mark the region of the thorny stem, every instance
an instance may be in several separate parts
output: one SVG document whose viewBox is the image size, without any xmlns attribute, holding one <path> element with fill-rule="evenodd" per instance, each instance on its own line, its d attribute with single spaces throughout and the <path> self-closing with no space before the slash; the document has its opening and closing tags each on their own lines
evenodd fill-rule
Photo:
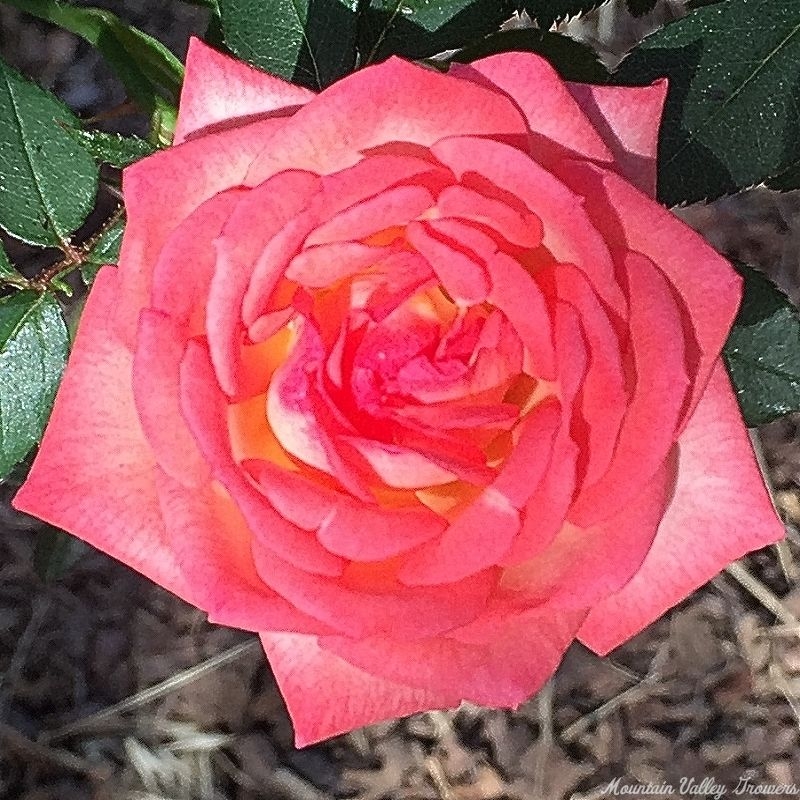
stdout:
<svg viewBox="0 0 800 800">
<path fill-rule="evenodd" d="M 27 284 L 32 288 L 42 291 L 48 289 L 53 281 L 61 278 L 83 265 L 95 244 L 105 232 L 119 220 L 124 212 L 124 207 L 120 205 L 93 236 L 81 246 L 77 247 L 67 241 L 61 243 L 61 249 L 65 257 L 44 270 Z"/>
</svg>

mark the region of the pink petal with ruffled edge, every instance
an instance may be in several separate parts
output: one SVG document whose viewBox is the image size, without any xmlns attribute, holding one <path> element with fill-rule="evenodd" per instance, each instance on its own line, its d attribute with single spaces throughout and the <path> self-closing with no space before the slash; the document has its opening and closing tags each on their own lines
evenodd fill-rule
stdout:
<svg viewBox="0 0 800 800">
<path fill-rule="evenodd" d="M 662 273 L 647 259 L 637 253 L 629 253 L 626 260 L 630 306 L 630 352 L 635 370 L 635 383 L 609 468 L 595 483 L 582 487 L 570 511 L 569 519 L 579 527 L 588 527 L 616 513 L 618 509 L 635 497 L 663 463 L 677 438 L 677 429 L 690 385 L 686 370 L 683 317 L 670 285 Z"/>
<path fill-rule="evenodd" d="M 243 185 L 249 165 L 285 121 L 268 119 L 244 127 L 206 136 L 159 152 L 128 167 L 123 174 L 123 190 L 125 198 L 127 221 L 119 262 L 121 288 L 118 307 L 115 313 L 115 327 L 126 342 L 133 346 L 140 308 L 148 305 L 152 281 L 152 269 L 143 266 L 156 264 L 161 250 L 171 232 L 205 201 L 225 190 Z"/>
<path fill-rule="evenodd" d="M 687 323 L 684 338 L 692 340 L 691 353 L 694 361 L 692 395 L 685 407 L 683 422 L 684 426 L 705 387 L 735 317 L 740 301 L 742 280 L 728 262 L 695 232 L 669 211 L 659 205 L 615 173 L 586 164 L 570 163 L 561 177 L 588 197 L 586 205 L 595 227 L 600 230 L 611 248 L 622 253 L 629 250 L 642 254 L 655 264 L 671 283 L 682 304 L 682 319 Z"/>
<path fill-rule="evenodd" d="M 656 197 L 656 163 L 659 129 L 668 87 L 666 78 L 645 87 L 613 87 L 566 83 L 567 88 L 613 153 L 617 172 L 651 197 Z"/>
<path fill-rule="evenodd" d="M 596 652 L 604 654 L 634 635 L 711 578 L 728 564 L 748 552 L 783 538 L 784 528 L 774 509 L 758 466 L 723 364 L 718 359 L 710 381 L 689 423 L 679 439 L 678 476 L 675 491 L 652 546 L 636 574 L 620 591 L 596 605 L 580 630 L 579 639 Z"/>
<path fill-rule="evenodd" d="M 261 633 L 261 641 L 292 719 L 296 747 L 303 747 L 333 736 L 376 722 L 449 705 L 437 693 L 382 679 L 358 669 L 330 651 L 320 648 L 316 637 L 293 634 Z M 325 693 L 318 691 L 324 681 Z"/>
<path fill-rule="evenodd" d="M 544 232 L 543 245 L 560 261 L 574 264 L 586 274 L 604 302 L 621 315 L 626 311 L 624 297 L 616 281 L 614 265 L 606 243 L 590 219 L 584 206 L 583 198 L 523 153 L 501 142 L 478 138 L 456 136 L 439 141 L 431 147 L 432 152 L 462 180 L 474 172 L 499 188 L 513 195 L 541 220 Z"/>
<path fill-rule="evenodd" d="M 461 632 L 457 627 L 447 636 L 412 641 L 378 636 L 355 640 L 340 636 L 325 636 L 318 638 L 321 647 L 340 656 L 356 667 L 387 680 L 427 689 L 441 698 L 437 705 L 452 707 L 462 700 L 490 706 L 515 708 L 534 694 L 551 676 L 585 616 L 585 611 L 554 612 L 546 607 L 522 612 L 509 611 L 501 621 L 494 614 L 485 626 L 482 616 L 462 627 L 466 644 L 457 639 Z"/>
<path fill-rule="evenodd" d="M 266 386 L 244 368 L 241 354 L 244 332 L 242 317 L 242 304 L 253 276 L 254 268 L 270 243 L 276 239 L 288 223 L 301 216 L 320 187 L 319 176 L 303 171 L 287 171 L 273 177 L 244 195 L 231 214 L 214 243 L 217 257 L 206 303 L 206 328 L 209 349 L 220 386 L 231 397 L 242 398 L 262 393 Z M 293 251 L 275 252 L 271 248 L 273 284 L 280 275 Z M 248 231 L 248 236 L 242 236 L 242 231 Z"/>
<path fill-rule="evenodd" d="M 186 68 L 175 132 L 174 143 L 179 144 L 194 134 L 203 134 L 219 129 L 220 124 L 227 128 L 235 124 L 239 125 L 257 116 L 270 113 L 285 116 L 315 97 L 313 92 L 282 80 L 220 53 L 209 47 L 197 37 L 191 37 L 186 60 Z"/>
<path fill-rule="evenodd" d="M 467 65 L 453 65 L 450 72 L 455 76 L 494 86 L 511 97 L 520 107 L 531 130 L 549 140 L 587 158 L 605 161 L 611 160 L 611 154 L 602 138 L 571 95 L 565 82 L 545 59 L 530 53 L 511 52 L 490 56 Z"/>
<path fill-rule="evenodd" d="M 390 142 L 428 146 L 443 137 L 454 135 L 495 136 L 527 136 L 527 126 L 515 105 L 502 93 L 392 57 L 382 64 L 365 68 L 338 81 L 284 122 L 281 137 L 276 137 L 254 162 L 248 174 L 248 183 L 259 183 L 277 171 L 291 153 L 295 159 L 310 160 L 295 166 L 314 169 L 327 174 L 354 165 L 363 152 Z"/>
<path fill-rule="evenodd" d="M 131 391 L 132 355 L 114 333 L 112 316 L 119 300 L 119 276 L 114 268 L 104 268 L 98 274 L 81 318 L 78 334 L 44 437 L 27 480 L 13 499 L 13 506 L 64 529 L 108 553 L 189 602 L 196 602 L 199 594 L 182 569 L 166 534 L 156 491 L 156 462 L 141 430 Z"/>
</svg>

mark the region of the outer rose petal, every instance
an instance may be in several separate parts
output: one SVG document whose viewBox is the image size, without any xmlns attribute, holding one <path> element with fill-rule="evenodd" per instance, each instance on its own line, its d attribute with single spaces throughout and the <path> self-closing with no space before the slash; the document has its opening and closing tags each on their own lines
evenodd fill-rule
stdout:
<svg viewBox="0 0 800 800">
<path fill-rule="evenodd" d="M 259 183 L 281 169 L 290 155 L 296 168 L 306 168 L 328 174 L 351 166 L 359 160 L 363 152 L 393 142 L 429 146 L 442 137 L 457 135 L 525 137 L 528 129 L 517 108 L 505 95 L 469 81 L 456 79 L 393 57 L 381 64 L 352 74 L 334 84 L 285 122 L 284 134 L 276 139 L 274 145 L 263 150 L 248 172 L 248 184 Z"/>
<path fill-rule="evenodd" d="M 463 699 L 489 706 L 517 707 L 539 689 L 552 674 L 586 615 L 585 609 L 555 613 L 548 606 L 519 612 L 509 609 L 503 617 L 480 618 L 443 636 L 412 641 L 376 636 L 355 640 L 342 636 L 323 636 L 318 640 L 322 647 L 335 653 L 361 669 L 389 680 L 424 688 L 436 693 L 439 699 L 438 705 L 455 706 Z"/>
<path fill-rule="evenodd" d="M 623 589 L 595 606 L 580 631 L 579 639 L 596 652 L 603 655 L 635 634 L 716 574 L 729 563 L 748 552 L 779 540 L 784 536 L 783 524 L 777 516 L 757 465 L 723 364 L 717 360 L 710 382 L 679 442 L 678 480 L 673 498 L 659 527 L 655 540 L 640 569 Z"/>
<path fill-rule="evenodd" d="M 510 52 L 487 57 L 467 66 L 455 65 L 451 68 L 451 74 L 482 83 L 486 81 L 513 99 L 520 108 L 531 130 L 536 134 L 542 135 L 547 141 L 554 142 L 584 157 L 607 162 L 611 160 L 611 154 L 602 138 L 570 94 L 567 87 L 555 70 L 545 59 L 530 53 Z"/>
<path fill-rule="evenodd" d="M 261 633 L 262 643 L 282 694 L 286 702 L 294 725 L 296 747 L 303 747 L 329 737 L 375 722 L 448 705 L 436 693 L 382 679 L 358 669 L 330 651 L 319 647 L 317 637 L 285 633 Z M 320 676 L 324 676 L 326 692 L 320 693 Z"/>
<path fill-rule="evenodd" d="M 612 87 L 567 83 L 567 88 L 613 153 L 617 172 L 651 197 L 656 197 L 656 162 L 659 128 L 668 86 L 665 78 L 645 87 Z"/>
<path fill-rule="evenodd" d="M 653 262 L 671 282 L 683 304 L 687 338 L 694 338 L 697 348 L 692 398 L 686 405 L 685 424 L 701 395 L 728 334 L 740 302 L 742 280 L 727 261 L 695 232 L 669 211 L 647 197 L 628 182 L 614 173 L 589 165 L 568 166 L 562 177 L 587 197 L 586 208 L 596 226 L 604 235 L 610 246 L 643 254 Z"/>
<path fill-rule="evenodd" d="M 247 117 L 272 113 L 285 116 L 315 97 L 313 92 L 289 83 L 224 55 L 209 47 L 197 38 L 191 37 L 187 54 L 185 77 L 181 94 L 174 143 L 179 144 L 197 132 L 207 133 L 213 130 L 244 124 Z"/>
<path fill-rule="evenodd" d="M 149 304 L 154 265 L 167 237 L 202 203 L 224 190 L 243 185 L 248 167 L 277 130 L 286 123 L 281 119 L 266 119 L 243 127 L 209 135 L 157 153 L 127 168 L 122 178 L 128 219 L 120 255 L 119 267 L 121 284 L 115 325 L 126 342 L 134 342 L 139 309 Z"/>
<path fill-rule="evenodd" d="M 156 463 L 141 431 L 131 391 L 132 356 L 115 335 L 111 318 L 119 299 L 119 275 L 114 268 L 105 268 L 99 271 L 85 308 L 69 363 L 46 432 L 28 479 L 13 500 L 13 506 L 77 535 L 195 605 L 199 595 L 186 578 L 166 535 L 156 488 Z"/>
</svg>

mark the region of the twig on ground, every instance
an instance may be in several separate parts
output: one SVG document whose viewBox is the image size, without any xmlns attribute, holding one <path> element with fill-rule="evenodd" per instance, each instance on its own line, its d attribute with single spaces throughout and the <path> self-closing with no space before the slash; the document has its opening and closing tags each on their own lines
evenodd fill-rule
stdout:
<svg viewBox="0 0 800 800">
<path fill-rule="evenodd" d="M 153 686 L 143 690 L 101 711 L 51 731 L 44 732 L 39 739 L 43 742 L 52 742 L 89 730 L 115 716 L 134 709 L 160 698 L 193 682 L 207 673 L 239 659 L 245 655 L 258 649 L 260 643 L 254 639 L 231 648 L 187 669 L 180 672 Z"/>
<path fill-rule="evenodd" d="M 778 620 L 786 625 L 795 626 L 800 629 L 800 621 L 780 600 L 769 588 L 750 573 L 741 562 L 734 562 L 725 569 L 726 573 L 732 577 L 766 609 L 772 613 Z"/>
<path fill-rule="evenodd" d="M 659 648 L 652 660 L 647 674 L 636 684 L 607 701 L 597 708 L 582 716 L 562 731 L 558 737 L 567 744 L 574 741 L 588 729 L 602 720 L 622 706 L 639 700 L 647 695 L 649 688 L 661 678 L 661 670 L 665 664 L 669 649 L 669 640 L 665 640 Z"/>
<path fill-rule="evenodd" d="M 553 722 L 553 679 L 549 679 L 542 688 L 536 697 L 537 713 L 539 724 L 539 735 L 537 740 L 533 780 L 534 784 L 534 794 L 538 797 L 545 797 L 545 777 L 546 767 L 554 741 Z"/>
</svg>

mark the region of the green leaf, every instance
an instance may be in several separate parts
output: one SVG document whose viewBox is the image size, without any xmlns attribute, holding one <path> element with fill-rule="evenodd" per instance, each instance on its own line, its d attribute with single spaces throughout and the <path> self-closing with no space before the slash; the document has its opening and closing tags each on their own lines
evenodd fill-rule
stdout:
<svg viewBox="0 0 800 800">
<path fill-rule="evenodd" d="M 498 32 L 501 25 L 511 17 L 514 11 L 514 3 L 495 0 L 372 0 L 362 12 L 359 30 L 359 47 L 362 65 L 380 61 L 392 54 L 414 59 L 426 58 L 444 51 L 475 44 L 488 35 Z"/>
<path fill-rule="evenodd" d="M 51 294 L 23 291 L 0 299 L 0 478 L 5 477 L 40 439 L 51 410 L 54 397 L 66 362 L 68 351 L 68 333 L 59 305 Z"/>
<path fill-rule="evenodd" d="M 800 4 L 796 0 L 731 0 L 700 8 L 646 39 L 622 64 L 613 82 L 642 85 L 667 75 L 670 85 L 662 129 L 659 156 L 659 198 L 668 205 L 715 197 L 777 177 L 782 189 L 800 185 Z"/>
<path fill-rule="evenodd" d="M 531 28 L 508 30 L 489 36 L 477 45 L 463 49 L 454 55 L 452 61 L 468 62 L 501 52 L 518 51 L 534 52 L 546 58 L 557 70 L 563 79 L 574 81 L 600 83 L 608 80 L 609 74 L 605 67 L 598 61 L 597 54 L 588 46 L 562 34 Z"/>
<path fill-rule="evenodd" d="M 68 132 L 83 146 L 96 161 L 109 164 L 118 168 L 123 168 L 155 152 L 155 148 L 147 141 L 137 136 L 123 136 L 117 133 L 108 133 L 99 131 L 68 128 Z"/>
<path fill-rule="evenodd" d="M 30 244 L 59 247 L 83 223 L 94 204 L 98 179 L 98 170 L 92 158 L 67 134 L 62 125 L 79 126 L 77 118 L 54 96 L 24 79 L 21 75 L 0 61 L 0 225 L 10 234 Z"/>
<path fill-rule="evenodd" d="M 762 274 L 744 265 L 736 265 L 745 280 L 743 301 L 723 352 L 745 421 L 750 426 L 763 424 L 792 411 L 800 410 L 800 317 L 797 310 L 783 293 Z"/>
<path fill-rule="evenodd" d="M 520 11 L 525 10 L 531 18 L 537 22 L 540 28 L 547 29 L 554 23 L 565 19 L 574 17 L 592 10 L 607 0 L 519 0 L 516 5 Z"/>
<path fill-rule="evenodd" d="M 160 119 L 171 118 L 174 130 L 175 107 L 178 101 L 184 71 L 181 62 L 160 42 L 142 31 L 121 21 L 116 15 L 103 9 L 73 6 L 56 0 L 4 0 L 8 3 L 24 11 L 68 30 L 86 40 L 101 52 L 125 87 L 130 97 L 150 116 L 158 115 Z"/>
<path fill-rule="evenodd" d="M 119 256 L 120 247 L 125 225 L 125 217 L 121 215 L 107 226 L 93 242 L 80 268 L 81 276 L 87 286 L 91 284 L 100 268 L 105 265 L 117 264 Z"/>
<path fill-rule="evenodd" d="M 353 70 L 356 62 L 357 0 L 219 0 L 220 16 L 225 46 L 241 59 L 274 74 L 316 90 L 323 88 Z"/>
</svg>

